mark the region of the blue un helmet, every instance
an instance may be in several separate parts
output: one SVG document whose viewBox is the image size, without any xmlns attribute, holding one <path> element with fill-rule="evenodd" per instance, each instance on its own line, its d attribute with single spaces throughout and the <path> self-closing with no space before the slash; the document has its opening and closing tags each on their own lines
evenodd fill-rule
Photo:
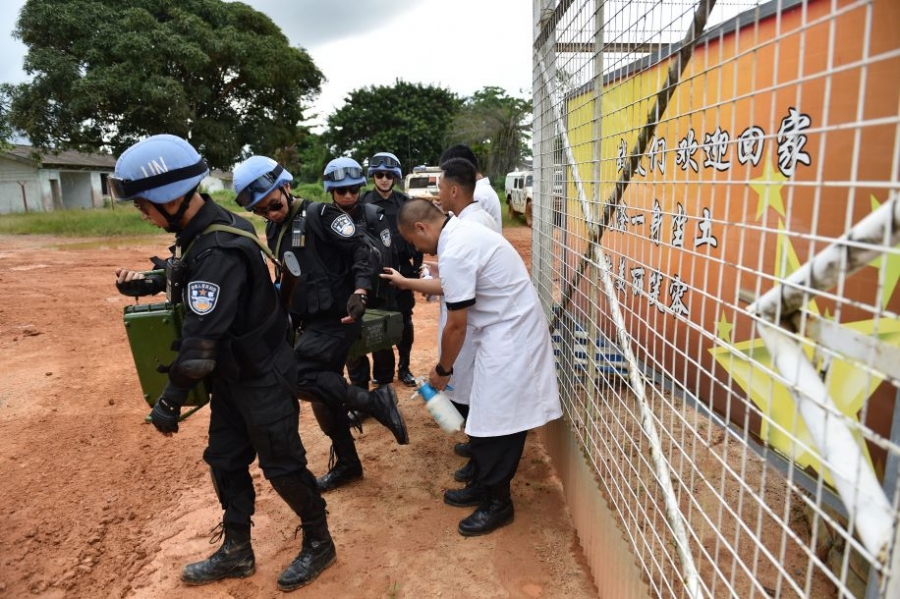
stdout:
<svg viewBox="0 0 900 599">
<path fill-rule="evenodd" d="M 273 159 L 263 156 L 252 156 L 236 167 L 233 176 L 234 187 L 237 194 L 235 203 L 251 212 L 256 204 L 278 186 L 289 183 L 293 180 L 292 175 Z"/>
<path fill-rule="evenodd" d="M 186 140 L 173 135 L 161 134 L 150 137 L 135 144 L 126 150 L 117 161 L 114 174 L 108 176 L 108 185 L 111 193 L 116 200 L 121 201 L 144 199 L 154 204 L 164 204 L 183 197 L 198 187 L 210 170 L 198 153 Z"/>
<path fill-rule="evenodd" d="M 401 163 L 394 154 L 387 152 L 379 152 L 370 157 L 367 175 L 371 177 L 376 171 L 385 172 L 391 172 L 396 180 L 402 179 Z"/>
<path fill-rule="evenodd" d="M 360 186 L 365 185 L 366 181 L 363 170 L 359 163 L 352 159 L 347 157 L 341 157 L 332 160 L 327 164 L 323 175 L 325 192 L 328 192 L 335 188 L 359 185 Z"/>
</svg>

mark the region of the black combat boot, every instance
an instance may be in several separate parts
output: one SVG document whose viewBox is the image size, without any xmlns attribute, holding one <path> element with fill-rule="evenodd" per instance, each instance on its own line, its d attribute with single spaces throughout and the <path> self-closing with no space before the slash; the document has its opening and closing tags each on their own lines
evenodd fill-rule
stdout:
<svg viewBox="0 0 900 599">
<path fill-rule="evenodd" d="M 511 523 L 514 519 L 514 508 L 511 499 L 498 499 L 494 498 L 481 505 L 469 516 L 459 522 L 458 529 L 459 534 L 463 536 L 478 536 L 488 534 L 501 527 Z"/>
<path fill-rule="evenodd" d="M 331 451 L 328 466 L 330 470 L 316 481 L 321 492 L 327 491 L 362 478 L 362 468 L 346 418 L 346 408 L 343 404 L 329 407 L 319 402 L 312 402 L 313 411 L 321 429 L 332 441 Z M 355 394 L 344 392 L 348 397 Z M 363 395 L 367 395 L 357 389 L 356 391 Z M 346 389 L 355 389 L 350 385 Z"/>
<path fill-rule="evenodd" d="M 511 499 L 509 482 L 493 485 L 486 489 L 487 500 L 483 503 L 469 516 L 460 521 L 458 527 L 459 534 L 463 536 L 478 536 L 488 534 L 501 527 L 511 523 L 514 519 L 514 507 Z"/>
<path fill-rule="evenodd" d="M 352 437 L 348 439 L 333 439 L 329 461 L 329 471 L 317 479 L 317 484 L 320 492 L 325 492 L 363 478 L 363 470 Z"/>
<path fill-rule="evenodd" d="M 401 382 L 405 385 L 409 387 L 417 387 L 419 383 L 413 374 L 407 369 L 400 369 L 398 372 L 398 377 Z"/>
<path fill-rule="evenodd" d="M 402 414 L 399 409 L 396 395 L 392 385 L 385 385 L 365 394 L 355 393 L 351 390 L 348 394 L 348 405 L 355 410 L 366 413 L 374 418 L 393 434 L 398 444 L 405 445 L 409 443 L 408 434 Z"/>
<path fill-rule="evenodd" d="M 303 531 L 303 539 L 300 553 L 282 574 L 278 578 L 278 588 L 283 591 L 290 591 L 301 587 L 311 582 L 323 571 L 333 564 L 336 560 L 336 550 L 328 529 L 324 514 L 318 518 L 303 522 L 301 526 Z"/>
<path fill-rule="evenodd" d="M 250 576 L 255 573 L 255 558 L 250 539 L 250 523 L 244 524 L 225 523 L 218 525 L 223 528 L 213 537 L 212 543 L 217 542 L 224 535 L 224 543 L 215 553 L 206 560 L 186 565 L 182 571 L 182 581 L 189 585 L 201 585 L 227 578 L 242 578 Z"/>
<path fill-rule="evenodd" d="M 464 488 L 458 489 L 450 489 L 444 492 L 444 502 L 448 505 L 456 507 L 465 507 L 482 505 L 490 499 L 487 488 L 478 483 L 471 481 Z"/>
<path fill-rule="evenodd" d="M 465 465 L 454 472 L 454 480 L 458 482 L 467 483 L 474 480 L 475 472 L 474 460 L 469 460 Z"/>
</svg>

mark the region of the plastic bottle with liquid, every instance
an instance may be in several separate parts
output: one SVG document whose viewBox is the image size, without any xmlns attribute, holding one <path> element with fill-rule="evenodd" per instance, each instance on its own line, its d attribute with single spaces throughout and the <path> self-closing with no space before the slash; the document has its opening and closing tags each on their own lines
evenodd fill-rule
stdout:
<svg viewBox="0 0 900 599">
<path fill-rule="evenodd" d="M 428 266 L 423 264 L 421 267 L 421 277 L 419 278 L 426 279 L 433 279 L 433 277 Z M 425 298 L 427 302 L 431 302 L 436 300 L 437 296 L 429 294 L 425 294 Z"/>
<path fill-rule="evenodd" d="M 419 379 L 420 384 L 413 396 L 420 395 L 425 402 L 426 407 L 429 411 L 442 430 L 448 433 L 452 433 L 457 432 L 461 429 L 464 419 L 445 393 L 436 389 L 423 379 Z"/>
</svg>

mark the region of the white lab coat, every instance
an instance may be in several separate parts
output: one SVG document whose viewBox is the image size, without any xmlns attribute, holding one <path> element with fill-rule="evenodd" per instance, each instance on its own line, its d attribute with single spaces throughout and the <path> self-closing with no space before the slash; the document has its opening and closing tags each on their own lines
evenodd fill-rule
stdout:
<svg viewBox="0 0 900 599">
<path fill-rule="evenodd" d="M 442 230 L 438 244 L 439 272 L 445 300 L 449 307 L 474 301 L 468 308 L 467 340 L 474 344 L 474 366 L 466 431 L 471 436 L 489 437 L 511 434 L 538 427 L 562 415 L 556 379 L 555 365 L 548 325 L 522 259 L 511 245 L 501 235 L 469 222 L 451 219 Z"/>
<path fill-rule="evenodd" d="M 499 197 L 490 184 L 489 178 L 485 176 L 476 181 L 474 193 L 474 201 L 496 221 L 496 230 L 502 233 L 502 207 Z"/>
<path fill-rule="evenodd" d="M 468 406 L 474 373 L 475 354 L 473 336 L 471 331 L 467 331 L 466 339 L 453 366 L 454 372 L 450 383 L 451 389 L 446 390 L 447 396 L 454 402 Z M 477 203 L 473 202 L 466 206 L 456 217 L 462 221 L 477 223 L 499 233 L 500 228 L 496 221 Z M 438 339 L 441 338 L 447 319 L 447 312 L 446 303 L 442 295 L 441 300 L 439 318 Z"/>
</svg>

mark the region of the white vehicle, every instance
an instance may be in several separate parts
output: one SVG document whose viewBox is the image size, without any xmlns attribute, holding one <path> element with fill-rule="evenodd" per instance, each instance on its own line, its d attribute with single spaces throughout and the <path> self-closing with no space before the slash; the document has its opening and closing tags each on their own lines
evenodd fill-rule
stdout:
<svg viewBox="0 0 900 599">
<path fill-rule="evenodd" d="M 531 226 L 532 222 L 533 178 L 533 171 L 514 171 L 506 175 L 505 188 L 505 193 L 510 217 L 514 217 L 520 214 L 524 214 L 527 226 Z"/>
<path fill-rule="evenodd" d="M 442 172 L 441 168 L 436 166 L 431 167 L 421 166 L 417 166 L 413 168 L 413 172 L 407 175 L 405 179 L 404 190 L 406 194 L 412 198 L 416 198 L 427 199 L 433 201 L 437 200 L 439 196 L 439 189 L 438 187 Z"/>
</svg>

